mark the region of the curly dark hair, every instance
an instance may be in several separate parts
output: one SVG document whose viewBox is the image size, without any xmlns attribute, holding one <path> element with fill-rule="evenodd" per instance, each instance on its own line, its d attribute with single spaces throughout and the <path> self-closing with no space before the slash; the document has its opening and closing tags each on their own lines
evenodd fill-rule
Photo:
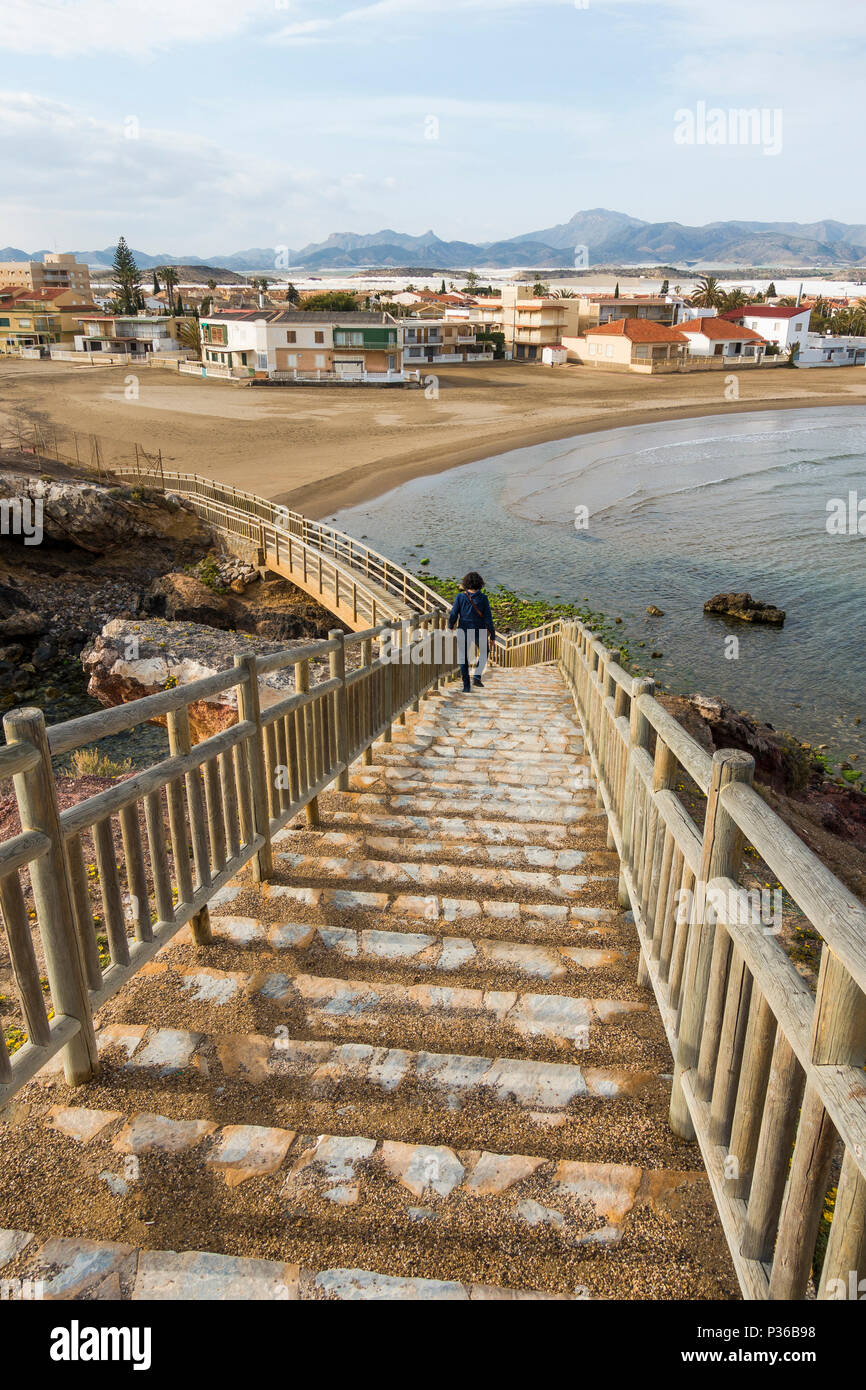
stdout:
<svg viewBox="0 0 866 1390">
<path fill-rule="evenodd" d="M 484 580 L 477 572 L 471 571 L 465 575 L 461 581 L 461 586 L 464 591 L 473 590 L 482 590 L 484 587 Z"/>
</svg>

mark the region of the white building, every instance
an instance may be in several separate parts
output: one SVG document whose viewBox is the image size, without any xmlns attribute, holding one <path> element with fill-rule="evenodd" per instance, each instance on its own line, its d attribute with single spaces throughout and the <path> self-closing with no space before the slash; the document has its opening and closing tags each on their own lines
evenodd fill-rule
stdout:
<svg viewBox="0 0 866 1390">
<path fill-rule="evenodd" d="M 726 311 L 719 316 L 723 320 L 744 325 L 758 333 L 768 342 L 775 344 L 783 353 L 795 342 L 803 343 L 809 330 L 810 309 L 804 306 L 750 305 Z"/>
<path fill-rule="evenodd" d="M 733 359 L 747 360 L 757 364 L 762 360 L 767 344 L 761 334 L 750 328 L 730 322 L 717 316 L 709 314 L 682 322 L 677 325 L 678 331 L 688 337 L 689 343 L 688 349 L 690 356 L 720 358 L 726 361 Z"/>
<path fill-rule="evenodd" d="M 408 368 L 429 363 L 460 363 L 492 360 L 495 351 L 493 342 L 484 340 L 478 341 L 479 325 L 445 317 L 438 319 L 417 319 L 409 317 L 401 321 L 403 333 L 403 365 Z"/>
<path fill-rule="evenodd" d="M 866 336 L 849 336 L 809 333 L 801 344 L 800 350 L 796 358 L 796 367 L 835 366 L 859 366 L 866 365 Z"/>
<path fill-rule="evenodd" d="M 386 313 L 350 311 L 344 313 L 269 309 L 228 310 L 207 316 L 201 321 L 203 370 L 217 376 L 236 376 L 257 378 L 402 382 L 402 323 Z"/>
</svg>

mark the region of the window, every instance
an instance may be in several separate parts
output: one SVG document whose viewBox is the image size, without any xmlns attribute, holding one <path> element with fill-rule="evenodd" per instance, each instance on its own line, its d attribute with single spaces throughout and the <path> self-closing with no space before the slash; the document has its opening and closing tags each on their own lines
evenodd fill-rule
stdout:
<svg viewBox="0 0 866 1390">
<path fill-rule="evenodd" d="M 268 357 L 267 352 L 257 352 L 257 368 L 260 370 L 267 370 L 268 366 Z"/>
<path fill-rule="evenodd" d="M 297 339 L 296 331 L 292 330 L 288 330 L 286 334 L 286 341 L 291 344 L 296 343 Z"/>
<path fill-rule="evenodd" d="M 325 368 L 326 364 L 325 354 L 315 354 L 315 368 L 320 369 Z"/>
<path fill-rule="evenodd" d="M 316 331 L 314 336 L 314 340 L 316 344 L 324 344 L 324 331 Z"/>
<path fill-rule="evenodd" d="M 289 353 L 287 356 L 287 363 L 289 368 L 296 368 L 298 364 L 298 355 L 295 353 Z"/>
</svg>

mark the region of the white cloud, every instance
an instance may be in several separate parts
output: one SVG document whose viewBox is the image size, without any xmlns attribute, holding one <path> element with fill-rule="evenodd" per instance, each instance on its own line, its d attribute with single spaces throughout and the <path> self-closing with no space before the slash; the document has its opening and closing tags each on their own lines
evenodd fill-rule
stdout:
<svg viewBox="0 0 866 1390">
<path fill-rule="evenodd" d="M 4 50 L 20 53 L 40 53 L 60 57 L 71 57 L 94 52 L 117 52 L 141 56 L 179 44 L 211 44 L 237 36 L 259 19 L 273 18 L 276 11 L 281 22 L 292 5 L 275 6 L 275 0 L 0 0 L 0 31 Z"/>
<path fill-rule="evenodd" d="M 225 148 L 207 139 L 169 130 L 103 121 L 69 106 L 25 92 L 0 92 L 0 142 L 16 152 L 16 173 L 8 184 L 3 206 L 17 243 L 30 250 L 42 245 L 57 219 L 78 238 L 101 240 L 123 231 L 131 243 L 151 245 L 158 239 L 157 250 L 179 255 L 204 245 L 206 254 L 219 247 L 235 249 L 251 237 L 274 244 L 299 244 L 307 229 L 335 215 L 351 216 L 384 193 L 387 182 L 346 171 L 335 177 L 275 159 Z M 165 228 L 173 229 L 166 245 Z"/>
</svg>

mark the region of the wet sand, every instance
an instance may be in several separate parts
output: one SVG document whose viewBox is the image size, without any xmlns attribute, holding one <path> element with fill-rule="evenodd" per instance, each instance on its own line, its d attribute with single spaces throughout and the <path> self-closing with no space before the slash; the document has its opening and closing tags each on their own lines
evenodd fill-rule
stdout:
<svg viewBox="0 0 866 1390">
<path fill-rule="evenodd" d="M 177 375 L 164 369 L 86 368 L 68 364 L 0 358 L 0 433 L 4 444 L 14 443 L 16 418 L 41 424 L 50 442 L 56 428 L 59 449 L 74 453 L 74 431 L 83 460 L 92 456 L 91 435 L 98 435 L 103 463 L 134 462 L 136 443 L 152 457 L 161 449 L 164 467 L 196 472 L 255 491 L 319 518 L 378 495 L 409 480 L 520 447 L 606 428 L 739 411 L 866 403 L 866 371 L 862 368 L 795 370 L 784 368 L 745 369 L 737 373 L 738 400 L 725 399 L 730 374 L 718 371 L 651 377 L 570 366 L 557 368 L 511 363 L 439 368 L 429 388 L 241 387 Z"/>
</svg>

